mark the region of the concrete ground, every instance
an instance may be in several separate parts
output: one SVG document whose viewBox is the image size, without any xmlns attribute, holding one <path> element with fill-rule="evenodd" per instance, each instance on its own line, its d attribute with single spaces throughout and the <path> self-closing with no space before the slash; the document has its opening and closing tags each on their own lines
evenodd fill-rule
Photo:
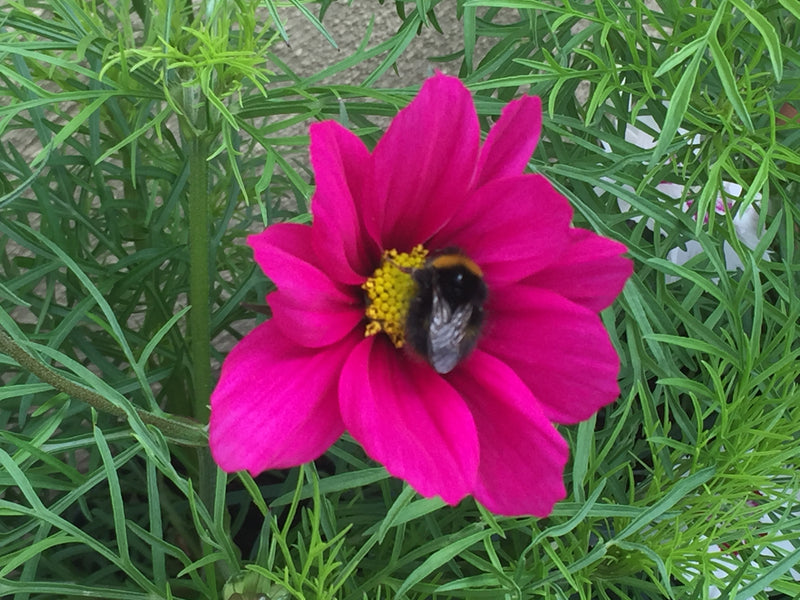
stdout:
<svg viewBox="0 0 800 600">
<path fill-rule="evenodd" d="M 332 3 L 324 17 L 323 23 L 338 45 L 339 51 L 331 45 L 309 20 L 293 7 L 281 8 L 281 16 L 287 20 L 285 26 L 291 46 L 278 42 L 275 47 L 276 52 L 299 76 L 309 76 L 353 53 L 362 42 L 371 22 L 373 27 L 368 47 L 372 47 L 391 37 L 402 24 L 392 0 L 385 0 L 382 4 L 375 0 L 339 1 Z M 433 63 L 428 57 L 450 54 L 463 48 L 463 34 L 461 22 L 456 18 L 456 1 L 444 0 L 435 9 L 437 20 L 444 34 L 440 33 L 431 26 L 423 28 L 397 62 L 398 72 L 390 68 L 377 82 L 378 87 L 418 86 L 436 68 L 445 72 L 454 73 L 460 64 L 458 60 L 447 63 Z M 361 83 L 382 60 L 382 56 L 359 64 L 337 76 L 337 83 Z M 415 4 L 406 4 L 408 14 Z M 309 5 L 316 14 L 317 6 Z"/>
</svg>

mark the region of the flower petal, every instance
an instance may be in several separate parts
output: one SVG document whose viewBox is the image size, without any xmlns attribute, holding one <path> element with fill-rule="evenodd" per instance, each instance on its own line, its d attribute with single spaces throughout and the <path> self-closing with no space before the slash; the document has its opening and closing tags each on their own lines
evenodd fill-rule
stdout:
<svg viewBox="0 0 800 600">
<path fill-rule="evenodd" d="M 733 218 L 734 231 L 739 240 L 750 249 L 754 250 L 765 233 L 765 229 L 759 225 L 759 215 L 752 205 L 748 205 L 744 210 L 740 210 Z M 769 255 L 767 251 L 763 255 L 764 260 L 769 261 Z M 724 186 L 728 182 L 722 182 Z M 732 270 L 729 266 L 728 270 Z"/>
<path fill-rule="evenodd" d="M 568 202 L 542 175 L 527 174 L 493 181 L 474 192 L 441 232 L 431 240 L 429 247 L 435 249 L 457 246 L 482 268 L 491 292 L 492 286 L 520 280 L 552 263 L 567 246 L 572 210 Z"/>
<path fill-rule="evenodd" d="M 310 348 L 324 347 L 337 342 L 357 327 L 364 318 L 363 310 L 310 310 L 308 306 L 295 300 L 288 294 L 277 291 L 267 295 L 267 301 L 273 314 L 273 319 L 284 335 L 299 345 Z"/>
<path fill-rule="evenodd" d="M 273 320 L 256 327 L 234 347 L 223 364 L 221 377 L 211 397 L 210 447 L 215 460 L 222 469 L 229 472 L 245 469 L 255 475 L 267 469 L 291 467 L 318 458 L 344 431 L 337 401 L 337 385 L 342 366 L 360 336 L 356 334 L 323 350 L 313 350 L 297 346 L 281 334 Z"/>
<path fill-rule="evenodd" d="M 365 449 L 368 455 L 385 466 L 390 473 L 405 480 L 424 497 L 438 495 L 447 502 L 454 505 L 473 489 L 478 465 L 478 442 L 473 419 L 463 399 L 426 363 L 416 361 L 397 350 L 383 337 L 369 337 L 357 346 L 344 366 L 339 390 L 342 415 L 348 431 Z"/>
<path fill-rule="evenodd" d="M 458 79 L 440 74 L 427 80 L 414 100 L 398 113 L 373 152 L 375 175 L 375 197 L 379 214 L 375 221 L 368 220 L 366 224 L 385 248 L 395 248 L 405 251 L 429 238 L 463 203 L 472 182 L 477 159 L 480 138 L 478 121 L 470 93 Z"/>
<path fill-rule="evenodd" d="M 479 348 L 502 360 L 516 372 L 542 404 L 546 416 L 550 421 L 568 424 L 585 420 L 605 405 L 614 401 L 619 395 L 617 380 L 619 360 L 599 317 L 594 311 L 574 303 L 553 292 L 520 285 L 505 286 L 493 292 L 487 304 L 487 321 Z"/>
<path fill-rule="evenodd" d="M 536 273 L 522 283 L 539 288 L 549 289 L 597 313 L 610 306 L 621 291 L 633 271 L 633 263 L 621 255 L 628 250 L 624 245 L 615 241 L 598 235 L 590 231 L 576 228 L 570 230 L 570 242 L 567 248 L 556 261 L 543 270 Z"/>
<path fill-rule="evenodd" d="M 532 95 L 523 97 L 508 103 L 503 109 L 500 117 L 491 129 L 482 148 L 478 164 L 476 186 L 480 186 L 492 180 L 522 174 L 538 142 L 541 133 L 542 119 L 541 99 Z"/>
<path fill-rule="evenodd" d="M 254 249 L 255 259 L 279 289 L 269 296 L 269 302 L 276 316 L 276 322 L 286 336 L 303 346 L 312 347 L 324 346 L 339 340 L 352 330 L 363 317 L 363 300 L 356 291 L 358 287 L 337 285 L 318 264 L 318 257 L 312 245 L 312 226 L 294 224 L 275 224 L 260 234 L 249 236 L 247 241 Z"/>
<path fill-rule="evenodd" d="M 545 416 L 538 402 L 517 375 L 503 362 L 479 350 L 470 357 L 470 369 L 459 369 L 447 378 L 465 398 L 475 419 L 481 452 L 477 483 L 473 493 L 476 499 L 493 513 L 505 515 L 533 515 L 546 518 L 552 511 L 553 505 L 567 495 L 563 482 L 563 470 L 568 458 L 568 445 Z"/>
<path fill-rule="evenodd" d="M 310 153 L 316 181 L 316 187 L 311 206 L 313 216 L 314 242 L 318 257 L 331 277 L 343 283 L 356 284 L 363 282 L 363 278 L 370 275 L 380 255 L 380 250 L 363 229 L 362 219 L 375 209 L 369 197 L 372 174 L 372 159 L 367 148 L 358 137 L 334 121 L 312 124 L 310 131 Z"/>
</svg>

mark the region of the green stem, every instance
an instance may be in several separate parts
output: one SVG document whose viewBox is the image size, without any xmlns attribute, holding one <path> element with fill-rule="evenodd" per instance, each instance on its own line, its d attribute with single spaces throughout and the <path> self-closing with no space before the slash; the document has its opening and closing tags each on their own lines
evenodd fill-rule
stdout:
<svg viewBox="0 0 800 600">
<path fill-rule="evenodd" d="M 127 412 L 101 395 L 68 379 L 57 372 L 25 350 L 4 332 L 0 330 L 0 351 L 13 359 L 23 368 L 57 390 L 86 403 L 98 410 L 122 418 L 127 418 Z M 198 425 L 180 421 L 175 417 L 169 415 L 163 416 L 154 415 L 139 408 L 134 408 L 135 412 L 144 423 L 155 426 L 167 436 L 176 441 L 194 445 L 206 445 L 206 435 Z"/>
<path fill-rule="evenodd" d="M 192 417 L 204 422 L 208 417 L 208 406 L 211 389 L 210 290 L 209 276 L 210 270 L 210 233 L 209 220 L 210 204 L 208 162 L 209 147 L 208 138 L 201 134 L 188 137 L 189 171 L 189 197 L 188 202 L 190 274 L 189 302 L 192 308 L 189 313 L 189 329 L 193 388 Z"/>
</svg>

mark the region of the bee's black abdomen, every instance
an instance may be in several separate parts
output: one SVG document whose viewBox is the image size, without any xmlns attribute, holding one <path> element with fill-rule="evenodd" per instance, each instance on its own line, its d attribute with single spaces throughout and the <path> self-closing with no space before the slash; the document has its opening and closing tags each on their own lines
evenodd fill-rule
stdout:
<svg viewBox="0 0 800 600">
<path fill-rule="evenodd" d="M 483 304 L 487 295 L 487 289 L 482 277 L 471 268 L 474 263 L 462 264 L 457 259 L 448 261 L 446 266 L 431 266 L 413 271 L 413 275 L 418 287 L 417 293 L 410 303 L 406 324 L 406 342 L 410 348 L 428 360 L 440 372 L 446 373 L 459 361 L 468 355 L 476 344 L 484 318 Z M 431 323 L 434 310 L 434 296 L 441 307 L 446 303 L 446 311 L 437 323 Z M 432 331 L 436 333 L 436 339 L 431 339 Z"/>
</svg>

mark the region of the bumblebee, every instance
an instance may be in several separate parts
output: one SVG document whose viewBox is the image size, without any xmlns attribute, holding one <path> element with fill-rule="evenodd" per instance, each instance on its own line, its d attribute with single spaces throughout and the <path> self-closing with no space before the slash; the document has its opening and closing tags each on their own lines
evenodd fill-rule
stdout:
<svg viewBox="0 0 800 600">
<path fill-rule="evenodd" d="M 487 290 L 480 267 L 456 248 L 448 248 L 430 257 L 422 268 L 412 269 L 411 274 L 417 285 L 417 293 L 411 300 L 405 326 L 406 343 L 415 351 L 426 359 L 438 373 L 445 374 L 449 372 L 475 348 L 484 320 L 483 305 L 487 296 Z"/>
</svg>

